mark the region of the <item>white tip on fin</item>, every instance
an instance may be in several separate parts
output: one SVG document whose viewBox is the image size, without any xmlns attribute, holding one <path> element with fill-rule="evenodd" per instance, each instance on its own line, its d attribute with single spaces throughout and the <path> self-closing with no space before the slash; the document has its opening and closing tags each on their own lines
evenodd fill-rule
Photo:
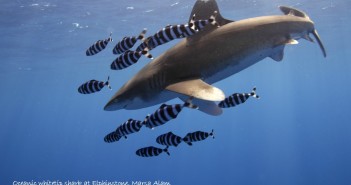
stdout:
<svg viewBox="0 0 351 185">
<path fill-rule="evenodd" d="M 190 80 L 177 83 L 170 85 L 166 88 L 167 90 L 171 91 L 188 96 L 189 97 L 193 97 L 199 99 L 210 101 L 221 101 L 225 99 L 225 96 L 222 90 L 210 85 L 199 79 L 194 79 L 196 80 Z"/>
<path fill-rule="evenodd" d="M 294 39 L 291 39 L 287 41 L 286 44 L 289 44 L 294 45 L 300 43 L 298 41 Z"/>
<path fill-rule="evenodd" d="M 198 106 L 198 110 L 212 116 L 218 116 L 222 114 L 223 112 L 221 108 L 214 102 L 212 101 L 208 101 L 197 99 L 192 99 L 192 103 L 197 106 Z M 185 102 L 187 101 L 187 97 L 180 97 L 180 99 L 181 99 Z"/>
</svg>

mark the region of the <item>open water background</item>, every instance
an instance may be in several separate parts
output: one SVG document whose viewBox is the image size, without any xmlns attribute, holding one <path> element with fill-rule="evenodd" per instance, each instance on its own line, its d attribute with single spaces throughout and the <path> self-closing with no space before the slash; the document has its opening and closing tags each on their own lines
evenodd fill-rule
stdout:
<svg viewBox="0 0 351 185">
<path fill-rule="evenodd" d="M 349 10 L 351 6 L 350 0 L 217 0 L 222 14 L 225 18 L 236 20 L 264 15 L 281 14 L 277 5 L 293 6 L 306 12 L 314 22 L 327 50 L 328 57 L 324 59 L 317 45 L 300 39 L 300 45 L 286 46 L 284 60 L 279 63 L 268 58 L 232 77 L 215 84 L 227 94 L 238 92 L 249 92 L 255 85 L 261 99 L 250 99 L 244 104 L 226 111 L 219 117 L 212 117 L 197 111 L 184 109 L 177 119 L 153 130 L 142 128 L 141 132 L 113 144 L 104 143 L 103 137 L 129 118 L 143 119 L 146 114 L 154 111 L 159 106 L 133 111 L 124 110 L 113 112 L 103 111 L 103 107 L 110 97 L 149 60 L 142 57 L 139 63 L 123 71 L 110 71 L 109 66 L 115 57 L 109 52 L 113 45 L 124 36 L 136 35 L 145 27 L 150 35 L 168 24 L 181 24 L 187 21 L 195 1 L 185 0 L 142 1 L 138 0 L 75 0 L 71 1 L 47 0 L 2 0 L 0 8 L 0 77 L 1 81 L 0 100 L 0 184 L 10 184 L 14 182 L 71 181 L 85 181 L 122 182 L 149 181 L 153 183 L 158 180 L 175 184 L 206 184 L 319 185 L 351 185 L 351 158 L 351 100 L 350 91 L 351 69 L 350 44 L 351 22 Z M 176 148 L 170 148 L 171 157 L 164 154 L 153 158 L 142 158 L 135 155 L 137 148 L 153 145 L 158 146 L 154 139 L 159 135 L 170 131 L 181 136 L 197 130 L 208 131 L 215 130 L 215 138 L 196 143 L 191 148 L 183 143 Z M 81 95 L 76 91 L 79 85 L 90 79 L 105 80 L 110 74 L 113 91 L 104 88 L 102 92 L 90 95 Z M 85 49 L 97 40 L 107 38 L 112 30 L 114 41 L 106 50 L 93 57 L 85 57 Z M 151 51 L 154 56 L 161 54 L 180 40 L 176 40 Z M 177 99 L 169 103 L 181 103 Z"/>
</svg>

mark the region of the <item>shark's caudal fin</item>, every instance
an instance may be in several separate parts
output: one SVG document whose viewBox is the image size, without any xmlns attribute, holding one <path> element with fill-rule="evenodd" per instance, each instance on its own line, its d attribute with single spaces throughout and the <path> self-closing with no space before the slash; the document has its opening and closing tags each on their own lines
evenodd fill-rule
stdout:
<svg viewBox="0 0 351 185">
<path fill-rule="evenodd" d="M 308 15 L 304 12 L 300 10 L 291 7 L 283 6 L 279 6 L 280 10 L 286 15 L 290 15 L 305 18 L 310 19 Z M 326 57 L 327 56 L 326 51 L 318 33 L 316 29 L 315 29 L 310 32 L 314 36 L 318 43 L 320 48 L 322 51 L 324 57 Z M 312 40 L 307 34 L 305 37 L 306 40 L 313 42 L 313 38 Z"/>
<path fill-rule="evenodd" d="M 189 23 L 198 20 L 206 20 L 213 16 L 214 16 L 214 12 L 216 12 L 215 18 L 216 22 L 216 25 L 221 26 L 222 26 L 231 22 L 233 22 L 232 20 L 228 20 L 222 17 L 219 10 L 217 3 L 215 0 L 197 0 L 193 8 L 189 18 Z M 190 39 L 194 39 L 198 38 L 207 33 L 217 28 L 218 27 L 214 25 L 210 25 L 205 28 L 199 33 L 188 38 Z"/>
</svg>

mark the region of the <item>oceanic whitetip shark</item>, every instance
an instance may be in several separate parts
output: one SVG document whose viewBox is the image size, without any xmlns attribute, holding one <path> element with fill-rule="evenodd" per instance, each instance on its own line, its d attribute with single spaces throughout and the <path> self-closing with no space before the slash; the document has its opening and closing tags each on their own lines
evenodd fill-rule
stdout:
<svg viewBox="0 0 351 185">
<path fill-rule="evenodd" d="M 309 34 L 313 35 L 317 41 L 323 53 L 326 58 L 326 52 L 313 23 L 306 13 L 290 7 L 282 6 L 278 7 L 285 15 L 264 16 L 235 21 L 224 19 L 221 15 L 215 0 L 198 0 L 195 4 L 189 18 L 189 23 L 195 14 L 195 20 L 208 19 L 216 12 L 216 20 L 219 26 L 208 25 L 205 29 L 190 37 L 183 39 L 179 43 L 156 58 L 145 66 L 131 79 L 121 87 L 106 105 L 103 109 L 110 111 L 122 109 L 132 110 L 139 109 L 159 104 L 175 98 L 179 98 L 185 102 L 192 98 L 192 103 L 198 106 L 200 111 L 204 112 L 210 115 L 220 115 L 222 111 L 215 102 L 225 99 L 224 93 L 219 89 L 211 85 L 243 70 L 267 57 L 269 57 L 276 61 L 281 61 L 283 58 L 285 45 L 290 44 L 297 44 L 300 38 L 313 42 Z"/>
</svg>

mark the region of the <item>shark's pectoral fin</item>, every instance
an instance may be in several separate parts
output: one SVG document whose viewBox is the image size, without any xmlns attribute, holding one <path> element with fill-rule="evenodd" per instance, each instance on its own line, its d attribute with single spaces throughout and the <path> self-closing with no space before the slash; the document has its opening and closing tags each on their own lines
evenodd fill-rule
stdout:
<svg viewBox="0 0 351 185">
<path fill-rule="evenodd" d="M 221 115 L 223 111 L 222 110 L 215 102 L 211 101 L 207 101 L 194 98 L 193 100 L 192 98 L 192 104 L 196 105 L 197 106 L 199 111 L 203 112 L 209 115 L 216 116 L 217 116 Z M 188 97 L 184 96 L 179 98 L 185 102 L 188 100 Z"/>
<path fill-rule="evenodd" d="M 225 96 L 222 90 L 210 85 L 199 79 L 194 79 L 196 80 L 189 80 L 173 84 L 166 87 L 167 90 L 175 92 L 189 97 L 193 97 L 198 99 L 210 101 L 221 101 L 225 99 Z"/>
</svg>

